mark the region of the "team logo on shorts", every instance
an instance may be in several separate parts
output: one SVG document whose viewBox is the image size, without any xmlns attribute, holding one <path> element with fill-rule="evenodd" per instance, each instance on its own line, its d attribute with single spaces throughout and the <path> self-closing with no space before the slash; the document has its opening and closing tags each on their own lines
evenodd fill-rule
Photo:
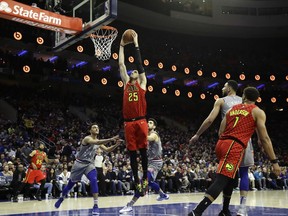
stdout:
<svg viewBox="0 0 288 216">
<path fill-rule="evenodd" d="M 226 167 L 226 170 L 230 172 L 234 170 L 234 165 L 230 163 L 227 163 L 225 167 Z"/>
</svg>

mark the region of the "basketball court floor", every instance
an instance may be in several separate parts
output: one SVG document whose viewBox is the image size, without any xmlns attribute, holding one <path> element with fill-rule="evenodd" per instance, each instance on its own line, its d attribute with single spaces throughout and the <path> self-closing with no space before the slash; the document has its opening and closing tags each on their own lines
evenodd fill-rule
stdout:
<svg viewBox="0 0 288 216">
<path fill-rule="evenodd" d="M 79 216 L 92 215 L 92 209 L 93 201 L 91 197 L 87 198 L 71 198 L 65 199 L 62 205 L 58 210 L 54 208 L 55 199 L 39 201 L 26 201 L 17 203 L 9 202 L 4 202 L 0 203 L 0 215 L 42 216 L 66 216 L 64 215 Z M 139 216 L 187 216 L 187 215 L 203 197 L 204 193 L 184 193 L 180 194 L 170 194 L 170 200 L 160 202 L 156 201 L 157 194 L 147 195 L 139 200 L 135 205 L 133 213 L 124 215 Z M 278 191 L 257 191 L 249 192 L 249 197 L 247 203 L 249 216 L 274 216 L 272 215 L 283 216 L 288 215 L 288 190 L 280 190 Z M 132 196 L 112 196 L 108 197 L 99 197 L 100 216 L 110 216 L 119 215 L 118 211 L 129 201 L 131 200 Z M 221 209 L 221 203 L 222 197 L 220 195 L 213 205 L 208 208 L 202 216 L 217 216 Z M 237 206 L 239 202 L 239 191 L 233 193 L 230 209 L 233 215 L 236 215 L 237 210 Z"/>
</svg>

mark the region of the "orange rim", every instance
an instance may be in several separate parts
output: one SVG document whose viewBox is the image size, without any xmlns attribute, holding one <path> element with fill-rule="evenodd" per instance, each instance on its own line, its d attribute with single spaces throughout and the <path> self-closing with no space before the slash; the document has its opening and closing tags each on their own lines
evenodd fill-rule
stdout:
<svg viewBox="0 0 288 216">
<path fill-rule="evenodd" d="M 112 32 L 108 35 L 98 35 L 94 33 L 91 33 L 90 36 L 92 38 L 108 38 L 115 34 L 115 33 L 118 34 L 118 33 L 117 29 L 111 26 L 102 26 L 101 29 L 106 30 L 110 30 L 114 32 Z"/>
</svg>

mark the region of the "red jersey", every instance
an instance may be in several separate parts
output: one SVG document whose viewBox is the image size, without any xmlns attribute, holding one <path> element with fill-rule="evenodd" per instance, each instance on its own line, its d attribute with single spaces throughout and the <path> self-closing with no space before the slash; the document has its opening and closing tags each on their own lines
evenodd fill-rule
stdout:
<svg viewBox="0 0 288 216">
<path fill-rule="evenodd" d="M 253 134 L 255 130 L 256 126 L 255 120 L 253 118 L 252 114 L 252 110 L 257 107 L 256 105 L 252 104 L 240 104 L 233 106 L 230 111 L 227 112 L 226 117 L 226 126 L 225 130 L 221 136 L 220 135 L 220 139 L 234 139 L 239 141 L 246 147 L 249 140 Z"/>
<path fill-rule="evenodd" d="M 36 150 L 36 151 L 35 155 L 31 158 L 31 163 L 33 163 L 38 167 L 36 168 L 40 169 L 43 161 L 46 156 L 46 153 L 42 151 Z M 32 166 L 31 167 L 32 169 Z"/>
<path fill-rule="evenodd" d="M 124 91 L 123 102 L 123 115 L 124 119 L 131 119 L 139 117 L 143 117 L 146 116 L 146 112 L 147 108 L 146 99 L 145 97 L 146 91 L 141 88 L 139 83 L 137 82 L 134 84 L 130 84 L 132 83 L 128 82 L 125 87 Z"/>
</svg>

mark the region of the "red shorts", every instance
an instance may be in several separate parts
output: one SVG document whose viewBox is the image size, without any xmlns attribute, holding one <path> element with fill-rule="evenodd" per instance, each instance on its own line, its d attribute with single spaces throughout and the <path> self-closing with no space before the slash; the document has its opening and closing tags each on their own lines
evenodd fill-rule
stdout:
<svg viewBox="0 0 288 216">
<path fill-rule="evenodd" d="M 126 142 L 126 146 L 128 150 L 133 151 L 143 148 L 147 148 L 148 143 L 147 139 L 148 133 L 148 125 L 146 119 L 142 119 L 138 120 L 129 122 L 124 122 L 125 138 Z"/>
<path fill-rule="evenodd" d="M 232 140 L 228 139 L 230 140 L 220 140 L 217 142 L 216 149 L 216 154 L 218 161 L 219 159 L 219 164 L 217 169 L 217 173 L 218 173 L 231 178 L 234 178 L 241 162 L 245 150 L 243 146 L 235 141 L 236 140 Z"/>
<path fill-rule="evenodd" d="M 25 183 L 34 184 L 35 182 L 39 182 L 44 179 L 45 179 L 45 177 L 41 170 L 36 170 L 29 168 L 28 169 L 28 170 L 26 174 L 26 176 L 24 180 Z"/>
</svg>

